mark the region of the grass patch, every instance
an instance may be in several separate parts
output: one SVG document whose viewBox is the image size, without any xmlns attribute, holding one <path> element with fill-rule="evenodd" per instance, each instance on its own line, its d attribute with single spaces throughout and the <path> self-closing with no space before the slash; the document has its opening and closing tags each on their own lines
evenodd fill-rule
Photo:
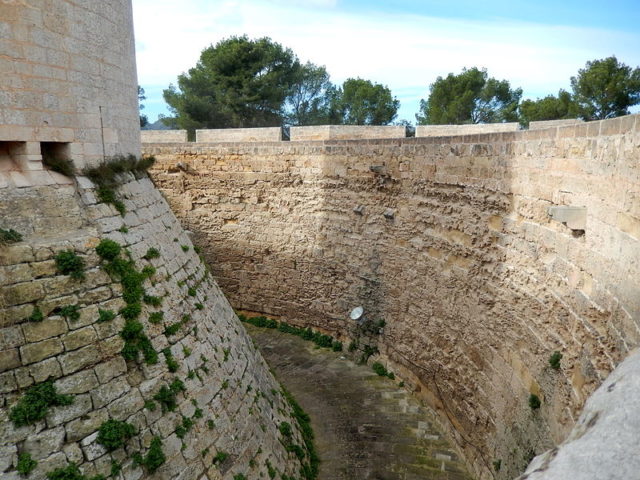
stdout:
<svg viewBox="0 0 640 480">
<path fill-rule="evenodd" d="M 152 247 L 147 250 L 147 251 L 143 257 L 144 259 L 149 260 L 160 257 L 160 253 L 158 249 L 153 247 Z"/>
<path fill-rule="evenodd" d="M 176 398 L 178 393 L 187 390 L 184 384 L 180 379 L 175 379 L 168 387 L 163 385 L 153 398 L 160 403 L 163 411 L 174 411 L 177 406 Z"/>
<path fill-rule="evenodd" d="M 305 449 L 303 452 L 303 458 L 300 458 L 302 466 L 301 473 L 306 480 L 313 480 L 317 478 L 319 465 L 320 460 L 316 452 L 313 440 L 314 436 L 309 417 L 300 406 L 289 392 L 283 386 L 282 391 L 283 396 L 287 401 L 291 407 L 293 412 L 293 416 L 296 420 L 303 438 Z"/>
<path fill-rule="evenodd" d="M 107 261 L 113 261 L 117 257 L 118 257 L 121 251 L 121 246 L 116 242 L 110 239 L 102 239 L 99 244 L 95 249 L 97 254 L 102 260 Z"/>
<path fill-rule="evenodd" d="M 164 318 L 164 312 L 162 311 L 158 311 L 156 312 L 152 312 L 149 316 L 149 322 L 153 324 L 158 324 L 162 322 Z"/>
<path fill-rule="evenodd" d="M 539 397 L 538 396 L 534 394 L 530 394 L 528 401 L 529 407 L 533 410 L 539 409 L 541 405 L 541 401 Z"/>
<path fill-rule="evenodd" d="M 385 376 L 391 379 L 395 379 L 395 375 L 391 372 L 389 372 L 383 364 L 379 362 L 375 362 L 372 364 L 372 368 L 375 373 L 380 376 Z"/>
<path fill-rule="evenodd" d="M 162 450 L 162 440 L 156 436 L 152 440 L 148 452 L 144 457 L 138 453 L 134 455 L 134 461 L 145 468 L 150 473 L 154 472 L 167 460 Z"/>
<path fill-rule="evenodd" d="M 42 322 L 44 319 L 44 315 L 40 308 L 38 306 L 34 306 L 32 313 L 26 320 L 30 322 Z"/>
<path fill-rule="evenodd" d="M 555 351 L 549 358 L 549 365 L 555 370 L 559 370 L 561 367 L 561 360 L 563 357 L 562 353 Z"/>
<path fill-rule="evenodd" d="M 60 307 L 55 310 L 58 314 L 71 321 L 78 321 L 80 318 L 79 305 L 68 305 L 63 307 Z"/>
<path fill-rule="evenodd" d="M 34 423 L 46 417 L 50 407 L 55 406 L 65 406 L 73 403 L 73 397 L 70 395 L 62 395 L 58 394 L 52 378 L 44 382 L 30 387 L 11 410 L 9 414 L 9 417 L 16 427 L 26 426 Z"/>
</svg>

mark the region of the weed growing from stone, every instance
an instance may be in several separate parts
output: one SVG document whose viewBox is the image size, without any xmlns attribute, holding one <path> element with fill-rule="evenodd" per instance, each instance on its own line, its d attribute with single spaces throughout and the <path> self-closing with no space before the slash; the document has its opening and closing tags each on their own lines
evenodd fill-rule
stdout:
<svg viewBox="0 0 640 480">
<path fill-rule="evenodd" d="M 7 244 L 16 243 L 22 241 L 23 239 L 22 235 L 18 232 L 12 229 L 8 229 L 8 230 L 0 228 L 0 245 Z"/>
<path fill-rule="evenodd" d="M 123 233 L 125 234 L 129 232 L 129 228 L 123 225 L 118 230 L 118 232 Z"/>
<path fill-rule="evenodd" d="M 21 476 L 28 476 L 31 471 L 36 467 L 38 462 L 32 459 L 29 453 L 24 452 L 19 454 L 16 469 Z"/>
<path fill-rule="evenodd" d="M 340 352 L 343 350 L 343 346 L 342 342 L 338 341 L 333 341 L 332 346 L 331 345 L 332 350 L 336 352 Z"/>
<path fill-rule="evenodd" d="M 165 328 L 164 333 L 167 336 L 171 336 L 177 334 L 180 330 L 182 326 L 182 322 L 178 322 L 169 325 Z"/>
<path fill-rule="evenodd" d="M 185 252 L 189 251 L 190 247 L 187 245 L 181 245 L 181 249 Z"/>
<path fill-rule="evenodd" d="M 188 371 L 187 378 L 191 380 L 193 380 L 194 379 L 196 375 L 194 371 L 190 369 Z"/>
<path fill-rule="evenodd" d="M 154 349 L 149 338 L 143 333 L 144 327 L 138 320 L 127 320 L 120 335 L 126 343 L 121 352 L 122 356 L 128 361 L 136 361 L 141 352 L 147 364 L 156 364 L 158 360 L 158 354 Z"/>
<path fill-rule="evenodd" d="M 150 265 L 145 265 L 147 266 L 144 266 L 141 272 L 142 274 L 145 278 L 151 278 L 156 272 L 156 268 Z"/>
<path fill-rule="evenodd" d="M 136 434 L 136 430 L 134 426 L 122 421 L 111 419 L 103 422 L 98 431 L 97 442 L 105 447 L 108 451 L 112 451 L 124 446 L 127 440 Z"/>
<path fill-rule="evenodd" d="M 247 480 L 247 477 L 243 474 L 239 473 L 239 474 L 234 475 L 233 480 Z"/>
<path fill-rule="evenodd" d="M 59 273 L 70 276 L 73 280 L 81 280 L 85 278 L 85 272 L 84 274 L 85 264 L 84 260 L 80 257 L 72 250 L 68 249 L 60 252 L 55 256 L 56 267 Z"/>
<path fill-rule="evenodd" d="M 174 411 L 177 406 L 176 398 L 177 394 L 186 390 L 184 383 L 180 379 L 176 379 L 168 386 L 162 386 L 160 390 L 156 394 L 153 398 L 161 404 L 163 412 L 166 411 Z"/>
<path fill-rule="evenodd" d="M 69 305 L 56 309 L 58 313 L 66 319 L 72 321 L 76 321 L 80 319 L 79 305 Z"/>
<path fill-rule="evenodd" d="M 65 467 L 58 468 L 46 474 L 48 479 L 49 480 L 87 480 L 86 476 L 82 474 L 77 465 L 72 462 Z M 97 475 L 88 479 L 89 480 L 105 480 L 105 477 L 102 475 Z"/>
<path fill-rule="evenodd" d="M 281 422 L 279 426 L 279 430 L 282 435 L 288 438 L 292 436 L 292 430 L 291 425 L 287 422 Z"/>
<path fill-rule="evenodd" d="M 160 253 L 158 249 L 153 247 L 152 247 L 147 250 L 147 251 L 143 257 L 144 259 L 149 260 L 160 257 Z"/>
<path fill-rule="evenodd" d="M 276 471 L 273 467 L 268 459 L 265 461 L 265 465 L 266 465 L 269 477 L 273 480 L 275 477 L 277 472 Z"/>
<path fill-rule="evenodd" d="M 192 351 L 189 347 L 183 346 L 182 348 L 184 356 L 187 357 L 189 357 L 191 355 Z"/>
<path fill-rule="evenodd" d="M 183 416 L 182 417 L 182 422 L 176 427 L 175 432 L 178 437 L 178 438 L 183 439 L 186 435 L 192 428 L 194 424 L 193 420 L 187 417 Z"/>
<path fill-rule="evenodd" d="M 146 400 L 144 404 L 144 408 L 151 411 L 155 411 L 157 407 L 157 404 L 152 400 Z"/>
<path fill-rule="evenodd" d="M 197 303 L 194 305 L 197 310 L 202 310 L 204 309 L 204 305 L 200 303 Z"/>
<path fill-rule="evenodd" d="M 196 408 L 195 412 L 194 410 L 193 418 L 199 419 L 203 417 L 203 410 L 200 408 Z"/>
<path fill-rule="evenodd" d="M 166 348 L 162 351 L 165 357 L 166 363 L 169 371 L 173 373 L 177 371 L 179 368 L 179 364 L 175 359 L 172 354 L 171 350 L 168 348 Z"/>
<path fill-rule="evenodd" d="M 223 352 L 224 356 L 223 362 L 226 362 L 228 360 L 230 353 L 230 348 L 226 348 L 222 350 L 224 351 Z"/>
<path fill-rule="evenodd" d="M 152 439 L 148 453 L 143 457 L 139 453 L 134 455 L 134 461 L 144 467 L 149 473 L 153 473 L 165 462 L 166 458 L 162 450 L 162 440 L 157 436 Z"/>
<path fill-rule="evenodd" d="M 158 307 L 162 305 L 162 298 L 156 296 L 148 295 L 144 295 L 143 298 L 144 303 L 156 307 Z"/>
<path fill-rule="evenodd" d="M 189 287 L 188 290 L 188 295 L 194 297 L 196 296 L 197 292 L 196 288 L 192 287 Z"/>
<path fill-rule="evenodd" d="M 47 166 L 51 170 L 61 174 L 67 177 L 71 177 L 75 176 L 76 171 L 74 166 L 72 160 L 62 157 L 51 155 L 42 155 L 42 161 L 43 165 Z"/>
<path fill-rule="evenodd" d="M 114 460 L 112 460 L 111 463 L 110 472 L 110 476 L 114 478 L 117 478 L 120 472 L 121 472 L 122 466 L 121 464 Z"/>
<path fill-rule="evenodd" d="M 319 460 L 313 442 L 314 436 L 310 421 L 310 417 L 304 411 L 289 392 L 283 386 L 282 394 L 292 408 L 293 416 L 296 420 L 300 429 L 305 446 L 308 463 L 301 460 L 302 466 L 301 472 L 306 480 L 312 480 L 316 478 L 318 474 Z"/>
<path fill-rule="evenodd" d="M 207 419 L 207 427 L 211 430 L 213 430 L 215 427 L 215 422 L 213 420 L 209 419 L 208 421 Z"/>
<path fill-rule="evenodd" d="M 149 322 L 153 324 L 157 324 L 162 322 L 164 318 L 164 312 L 160 311 L 156 312 L 152 312 L 149 316 Z"/>
<path fill-rule="evenodd" d="M 214 457 L 212 463 L 214 464 L 218 464 L 222 463 L 229 457 L 228 453 L 222 451 L 218 451 Z"/>
<path fill-rule="evenodd" d="M 538 396 L 534 394 L 530 394 L 529 398 L 528 403 L 531 409 L 534 410 L 539 409 L 541 405 L 541 402 Z"/>
<path fill-rule="evenodd" d="M 42 312 L 38 306 L 35 306 L 33 310 L 31 316 L 27 317 L 27 321 L 32 322 L 42 322 L 44 318 L 44 316 Z"/>
<path fill-rule="evenodd" d="M 121 246 L 116 242 L 110 239 L 102 239 L 99 244 L 95 249 L 97 254 L 102 260 L 107 261 L 112 261 L 116 259 L 119 255 L 121 250 Z"/>
<path fill-rule="evenodd" d="M 58 394 L 52 378 L 39 384 L 30 387 L 11 410 L 9 416 L 16 427 L 26 426 L 44 418 L 48 412 L 50 406 L 65 406 L 73 403 L 73 397 L 70 395 L 64 395 Z"/>
<path fill-rule="evenodd" d="M 106 310 L 100 309 L 98 311 L 99 316 L 98 321 L 98 323 L 103 323 L 111 321 L 116 318 L 116 313 L 110 310 Z"/>
<path fill-rule="evenodd" d="M 549 364 L 554 370 L 558 370 L 562 367 L 560 363 L 563 356 L 561 352 L 555 351 L 549 358 Z"/>
<path fill-rule="evenodd" d="M 391 379 L 395 379 L 395 375 L 391 372 L 388 371 L 384 365 L 379 362 L 375 362 L 372 364 L 372 368 L 375 373 L 380 376 L 385 376 Z"/>
<path fill-rule="evenodd" d="M 495 471 L 498 472 L 501 470 L 501 459 L 496 459 L 498 460 L 494 460 L 492 463 Z"/>
</svg>

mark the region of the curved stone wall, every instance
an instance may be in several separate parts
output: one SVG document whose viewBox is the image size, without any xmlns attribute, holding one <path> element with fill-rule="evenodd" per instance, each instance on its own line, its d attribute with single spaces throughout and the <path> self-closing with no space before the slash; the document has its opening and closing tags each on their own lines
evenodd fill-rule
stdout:
<svg viewBox="0 0 640 480">
<path fill-rule="evenodd" d="M 477 473 L 483 477 L 510 478 L 522 472 L 533 456 L 562 441 L 574 424 L 587 397 L 638 342 L 640 314 L 640 122 L 637 116 L 544 130 L 440 138 L 252 144 L 147 144 L 143 149 L 160 159 L 152 176 L 183 223 L 191 230 L 213 268 L 214 274 L 235 308 L 265 312 L 348 337 L 353 330 L 347 315 L 354 306 L 363 305 L 370 318 L 387 321 L 378 346 L 406 380 L 411 381 L 439 412 Z M 559 370 L 551 369 L 548 359 L 555 350 L 563 354 Z M 533 393 L 542 401 L 540 409 L 531 409 L 527 401 Z M 562 208 L 549 216 L 549 207 L 579 207 L 570 212 Z"/>
<path fill-rule="evenodd" d="M 21 242 L 0 246 L 0 476 L 4 480 L 24 479 L 16 470 L 20 458 L 27 453 L 38 463 L 28 480 L 42 480 L 47 473 L 75 462 L 87 479 L 98 474 L 110 476 L 113 463 L 123 468 L 111 478 L 139 479 L 151 476 L 149 469 L 135 464 L 136 454 L 147 455 L 154 437 L 160 438 L 165 461 L 152 478 L 199 479 L 266 478 L 271 469 L 297 478 L 301 462 L 285 448 L 279 428 L 282 422 L 293 424 L 292 442 L 303 444 L 290 409 L 260 354 L 256 351 L 231 308 L 192 246 L 189 238 L 148 178 L 126 181 L 118 190 L 128 212 L 123 218 L 107 204 L 96 203 L 92 183 L 80 176 L 77 185 L 68 179 L 60 184 L 36 187 L 6 187 L 0 191 L 0 228 L 13 228 L 25 236 Z M 126 248 L 139 271 L 146 267 L 149 278 L 143 283 L 146 299 L 138 319 L 158 356 L 157 364 L 125 360 L 122 354 L 126 328 L 122 283 L 107 274 L 94 249 L 101 239 L 110 238 Z M 16 426 L 11 413 L 33 386 L 52 379 L 59 394 L 72 395 L 72 405 L 51 407 L 44 418 L 25 426 Z M 109 419 L 129 422 L 136 431 L 123 447 L 108 452 L 97 439 L 100 427 Z M 59 251 L 71 249 L 85 261 L 84 279 L 76 280 L 59 272 L 54 258 Z M 165 409 L 157 394 L 178 379 L 185 387 L 175 391 L 176 410 Z M 114 312 L 115 318 L 105 320 L 99 310 Z M 61 309 L 70 306 L 79 313 L 78 317 Z M 40 321 L 32 316 L 37 306 L 42 314 Z M 158 257 L 147 253 L 151 247 L 158 250 Z"/>
</svg>

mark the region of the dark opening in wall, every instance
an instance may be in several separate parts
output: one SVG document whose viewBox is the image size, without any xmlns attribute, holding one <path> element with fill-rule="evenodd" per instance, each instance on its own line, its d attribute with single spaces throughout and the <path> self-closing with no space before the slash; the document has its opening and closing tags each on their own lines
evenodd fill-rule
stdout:
<svg viewBox="0 0 640 480">
<path fill-rule="evenodd" d="M 52 170 L 69 177 L 74 175 L 74 168 L 70 153 L 70 143 L 54 142 L 41 142 L 41 153 L 44 166 L 51 170 Z"/>
<path fill-rule="evenodd" d="M 23 152 L 25 148 L 25 142 L 5 141 L 0 141 L 0 173 L 4 173 L 13 170 L 20 170 L 20 166 L 17 161 L 17 156 Z"/>
</svg>

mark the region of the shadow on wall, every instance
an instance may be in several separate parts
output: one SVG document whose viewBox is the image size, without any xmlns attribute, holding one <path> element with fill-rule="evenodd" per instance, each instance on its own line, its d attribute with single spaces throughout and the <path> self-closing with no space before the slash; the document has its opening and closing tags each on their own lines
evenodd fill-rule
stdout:
<svg viewBox="0 0 640 480">
<path fill-rule="evenodd" d="M 219 283 L 236 308 L 269 313 L 345 337 L 354 329 L 347 319 L 350 309 L 362 304 L 369 315 L 387 322 L 378 348 L 438 411 L 469 462 L 480 478 L 514 478 L 535 455 L 566 438 L 588 396 L 638 341 L 640 285 L 628 279 L 640 278 L 640 188 L 638 115 L 612 120 L 533 131 L 431 138 L 242 144 L 173 145 L 147 144 L 145 150 L 159 158 L 153 178 L 203 248 Z M 572 229 L 548 216 L 550 206 L 586 207 L 585 229 Z M 556 350 L 563 355 L 559 371 L 550 366 L 549 358 Z M 541 400 L 540 408 L 530 408 L 532 395 Z"/>
</svg>

